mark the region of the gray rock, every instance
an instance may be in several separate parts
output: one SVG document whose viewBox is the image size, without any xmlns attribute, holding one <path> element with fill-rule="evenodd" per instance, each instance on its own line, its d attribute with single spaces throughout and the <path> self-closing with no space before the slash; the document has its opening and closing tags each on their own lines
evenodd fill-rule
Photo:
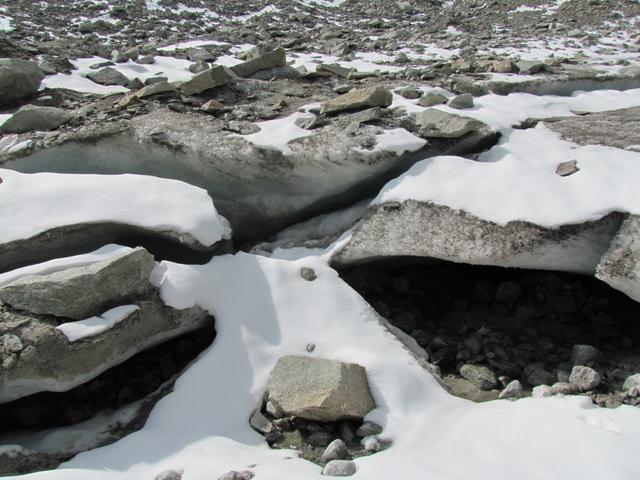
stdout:
<svg viewBox="0 0 640 480">
<path fill-rule="evenodd" d="M 199 61 L 192 64 L 188 67 L 188 70 L 192 73 L 197 74 L 205 71 L 209 69 L 210 68 L 208 63 L 203 61 Z"/>
<path fill-rule="evenodd" d="M 509 59 L 499 59 L 492 62 L 492 68 L 494 72 L 501 73 L 512 73 L 514 70 L 514 66 L 513 62 Z"/>
<path fill-rule="evenodd" d="M 636 397 L 640 396 L 640 373 L 636 373 L 627 377 L 623 385 L 623 389 L 628 395 Z"/>
<path fill-rule="evenodd" d="M 571 371 L 569 382 L 582 392 L 595 389 L 600 385 L 602 378 L 600 374 L 592 368 L 585 366 L 574 366 Z"/>
<path fill-rule="evenodd" d="M 35 62 L 12 58 L 0 58 L 0 106 L 10 106 L 16 104 L 21 101 L 35 96 L 45 75 L 41 68 Z"/>
<path fill-rule="evenodd" d="M 312 433 L 305 437 L 305 442 L 310 445 L 317 447 L 326 447 L 335 439 L 335 435 L 329 432 L 323 431 L 318 431 Z"/>
<path fill-rule="evenodd" d="M 539 386 L 535 386 L 532 390 L 532 398 L 536 398 L 536 399 L 549 397 L 553 395 L 551 388 L 547 385 L 537 385 Z"/>
<path fill-rule="evenodd" d="M 465 364 L 460 369 L 460 375 L 482 390 L 491 390 L 497 386 L 497 379 L 494 372 L 487 367 L 469 364 Z"/>
<path fill-rule="evenodd" d="M 58 467 L 65 459 L 65 454 L 40 452 L 15 446 L 15 447 L 5 447 L 6 451 L 0 452 L 0 475 L 5 476 L 11 476 L 46 470 L 52 470 Z"/>
<path fill-rule="evenodd" d="M 373 258 L 403 256 L 428 257 L 469 264 L 567 271 L 592 274 L 619 227 L 622 216 L 618 214 L 611 214 L 597 221 L 551 229 L 517 221 L 501 225 L 486 221 L 464 212 L 429 203 L 409 200 L 399 203 L 375 205 L 370 207 L 356 227 L 349 241 L 333 254 L 331 261 L 334 265 L 345 265 Z"/>
<path fill-rule="evenodd" d="M 231 69 L 236 75 L 242 78 L 246 78 L 259 71 L 286 66 L 286 55 L 283 48 L 278 48 L 274 50 L 246 61 L 247 62 L 232 66 Z"/>
<path fill-rule="evenodd" d="M 570 383 L 566 382 L 556 382 L 550 387 L 550 391 L 552 395 L 569 395 L 574 394 L 579 390 L 576 386 Z"/>
<path fill-rule="evenodd" d="M 274 431 L 274 427 L 272 423 L 257 409 L 251 416 L 249 422 L 252 428 L 261 433 L 265 435 L 270 433 Z"/>
<path fill-rule="evenodd" d="M 24 133 L 34 131 L 47 131 L 54 130 L 66 123 L 73 117 L 73 114 L 64 110 L 53 107 L 45 107 L 28 105 L 15 112 L 0 128 L 1 133 Z"/>
<path fill-rule="evenodd" d="M 149 279 L 155 264 L 153 257 L 143 248 L 137 248 L 132 251 L 114 256 L 88 266 L 72 268 L 44 275 L 30 275 L 22 277 L 0 288 L 0 300 L 16 309 L 38 314 L 52 315 L 80 320 L 102 313 L 109 308 L 122 304 L 128 299 L 135 298 L 152 289 Z"/>
<path fill-rule="evenodd" d="M 212 99 L 203 104 L 201 108 L 201 109 L 206 112 L 211 113 L 216 113 L 221 112 L 227 110 L 227 108 L 223 104 L 218 101 L 214 99 Z"/>
<path fill-rule="evenodd" d="M 224 474 L 217 479 L 219 480 L 250 480 L 254 478 L 254 473 L 248 470 L 243 471 L 231 471 Z"/>
<path fill-rule="evenodd" d="M 536 363 L 529 365 L 525 368 L 524 373 L 527 381 L 531 386 L 551 384 L 555 381 L 556 377 L 554 374 L 544 369 L 543 365 L 539 363 Z"/>
<path fill-rule="evenodd" d="M 322 460 L 326 462 L 334 460 L 342 460 L 348 457 L 348 450 L 347 446 L 344 441 L 340 439 L 334 440 L 327 446 L 322 455 Z"/>
<path fill-rule="evenodd" d="M 456 109 L 464 109 L 473 108 L 474 104 L 473 96 L 468 93 L 464 93 L 449 100 L 447 104 L 450 107 Z"/>
<path fill-rule="evenodd" d="M 500 393 L 498 399 L 517 399 L 523 396 L 523 389 L 521 384 L 519 380 L 513 380 L 505 386 L 505 387 Z"/>
<path fill-rule="evenodd" d="M 423 95 L 419 100 L 419 104 L 424 107 L 429 107 L 433 106 L 447 103 L 449 99 L 444 95 L 432 92 L 430 92 Z"/>
<path fill-rule="evenodd" d="M 301 267 L 300 272 L 301 277 L 306 280 L 309 281 L 314 281 L 317 277 L 317 276 L 315 272 L 312 268 L 306 267 Z"/>
<path fill-rule="evenodd" d="M 181 480 L 183 471 L 169 470 L 167 470 L 162 472 L 155 477 L 155 480 Z"/>
<path fill-rule="evenodd" d="M 129 79 L 123 74 L 117 70 L 111 67 L 105 67 L 95 72 L 91 72 L 86 75 L 88 79 L 96 83 L 101 85 L 112 86 L 127 86 L 129 83 Z"/>
<path fill-rule="evenodd" d="M 600 357 L 601 353 L 598 349 L 590 345 L 585 345 L 577 344 L 572 347 L 571 359 L 574 365 L 585 365 L 596 360 Z"/>
<path fill-rule="evenodd" d="M 381 426 L 375 423 L 370 421 L 365 421 L 356 431 L 356 435 L 360 437 L 365 437 L 373 435 L 379 435 L 383 430 Z"/>
<path fill-rule="evenodd" d="M 222 66 L 215 66 L 198 74 L 182 84 L 181 87 L 182 92 L 186 95 L 195 95 L 214 88 L 224 85 L 231 80 L 237 78 L 237 76 L 234 72 L 227 68 Z"/>
<path fill-rule="evenodd" d="M 351 476 L 355 474 L 357 469 L 356 465 L 353 461 L 347 460 L 333 460 L 326 464 L 326 465 L 322 471 L 322 475 L 327 476 L 334 476 L 338 477 L 347 476 Z"/>
<path fill-rule="evenodd" d="M 322 63 L 316 67 L 316 72 L 328 72 L 343 78 L 348 78 L 353 69 L 346 68 L 341 66 L 337 64 L 326 64 Z M 347 91 L 351 90 L 351 88 L 348 88 Z M 345 92 L 336 92 L 339 93 L 347 93 Z"/>
<path fill-rule="evenodd" d="M 640 302 L 640 245 L 637 244 L 640 237 L 640 216 L 634 215 L 627 215 L 610 245 L 609 249 L 603 256 L 596 270 L 595 276 L 617 290 L 621 291 L 634 300 Z"/>
<path fill-rule="evenodd" d="M 282 408 L 285 415 L 291 415 L 310 420 L 329 422 L 345 419 L 360 419 L 376 406 L 370 393 L 365 370 L 362 366 L 325 359 L 302 356 L 287 356 L 279 359 L 271 373 L 268 383 L 268 399 L 274 401 Z"/>
<path fill-rule="evenodd" d="M 190 61 L 197 62 L 213 62 L 217 57 L 215 53 L 211 52 L 206 49 L 202 48 L 191 48 L 187 53 L 187 57 Z"/>
<path fill-rule="evenodd" d="M 206 326 L 213 328 L 212 319 L 206 312 L 197 307 L 181 310 L 175 310 L 165 306 L 154 294 L 147 294 L 142 299 L 131 302 L 140 308 L 113 327 L 99 334 L 72 342 L 68 341 L 64 335 L 52 322 L 30 314 L 0 309 L 0 330 L 19 336 L 24 346 L 11 368 L 0 368 L 0 403 L 8 402 L 43 391 L 65 391 L 92 380 L 108 369 L 123 362 L 135 354 L 193 330 Z"/>
<path fill-rule="evenodd" d="M 340 96 L 322 103 L 321 108 L 321 113 L 329 115 L 335 114 L 346 111 L 359 110 L 372 107 L 387 107 L 391 105 L 392 101 L 392 93 L 388 90 L 382 87 L 370 87 L 363 89 L 354 89 Z"/>
<path fill-rule="evenodd" d="M 556 174 L 562 177 L 570 176 L 576 173 L 580 170 L 577 165 L 577 160 L 570 160 L 570 161 L 559 163 L 556 169 Z"/>
<path fill-rule="evenodd" d="M 479 133 L 490 131 L 490 128 L 485 124 L 475 119 L 432 108 L 420 112 L 416 116 L 416 123 L 420 128 L 420 134 L 425 137 L 444 138 L 459 138 L 472 132 Z"/>
<path fill-rule="evenodd" d="M 546 69 L 546 65 L 542 62 L 535 60 L 521 60 L 516 63 L 516 66 L 519 72 L 523 74 L 535 74 L 540 72 Z"/>
<path fill-rule="evenodd" d="M 415 87 L 409 86 L 400 90 L 399 93 L 402 97 L 409 99 L 416 99 L 421 98 L 422 94 L 422 91 Z"/>
</svg>

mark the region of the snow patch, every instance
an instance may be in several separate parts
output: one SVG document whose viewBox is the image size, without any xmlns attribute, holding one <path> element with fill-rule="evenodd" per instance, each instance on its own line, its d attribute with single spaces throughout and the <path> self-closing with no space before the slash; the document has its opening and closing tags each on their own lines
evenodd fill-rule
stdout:
<svg viewBox="0 0 640 480">
<path fill-rule="evenodd" d="M 61 331 L 70 342 L 73 342 L 97 335 L 110 329 L 127 318 L 136 311 L 141 308 L 136 305 L 125 305 L 111 309 L 99 316 L 95 316 L 84 320 L 64 323 L 56 327 L 57 330 Z"/>
<path fill-rule="evenodd" d="M 261 130 L 253 134 L 245 135 L 236 135 L 253 144 L 259 148 L 279 151 L 286 155 L 290 154 L 291 150 L 288 145 L 293 140 L 309 136 L 314 135 L 313 131 L 303 129 L 296 125 L 296 120 L 314 118 L 314 114 L 297 112 L 289 116 L 257 123 L 256 124 Z"/>
</svg>

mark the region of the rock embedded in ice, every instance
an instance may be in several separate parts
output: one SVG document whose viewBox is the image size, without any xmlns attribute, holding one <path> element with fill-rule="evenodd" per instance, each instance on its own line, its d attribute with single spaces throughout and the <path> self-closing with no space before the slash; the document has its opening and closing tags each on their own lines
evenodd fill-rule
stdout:
<svg viewBox="0 0 640 480">
<path fill-rule="evenodd" d="M 335 477 L 351 476 L 355 474 L 357 469 L 356 465 L 353 461 L 347 460 L 332 460 L 326 465 L 322 471 L 322 475 L 327 476 L 337 476 Z"/>
<path fill-rule="evenodd" d="M 151 290 L 150 277 L 155 264 L 153 257 L 144 248 L 137 248 L 131 251 L 119 254 L 88 266 L 71 268 L 44 275 L 29 275 L 18 279 L 0 288 L 0 300 L 16 309 L 23 310 L 36 314 L 43 314 L 80 320 L 99 314 L 111 306 L 126 303 L 127 299 L 134 298 Z"/>
<path fill-rule="evenodd" d="M 321 108 L 321 114 L 331 115 L 346 111 L 359 110 L 372 107 L 389 107 L 393 100 L 393 95 L 389 90 L 383 87 L 369 87 L 362 89 L 354 89 L 340 96 L 322 103 Z"/>
<path fill-rule="evenodd" d="M 291 415 L 310 420 L 330 422 L 346 419 L 360 419 L 375 407 L 369 388 L 365 369 L 360 365 L 327 359 L 304 356 L 286 356 L 279 359 L 271 373 L 268 383 L 268 399 L 277 403 L 282 409 L 285 415 Z"/>
<path fill-rule="evenodd" d="M 589 367 L 585 366 L 574 366 L 571 371 L 569 382 L 579 390 L 583 392 L 595 389 L 600 385 L 602 379 L 601 374 Z"/>
<path fill-rule="evenodd" d="M 416 115 L 416 123 L 420 128 L 420 134 L 425 137 L 444 138 L 459 138 L 472 132 L 484 132 L 492 130 L 485 124 L 477 120 L 471 118 L 437 109 L 430 108 L 421 112 Z"/>
<path fill-rule="evenodd" d="M 497 379 L 494 372 L 486 367 L 477 365 L 465 364 L 460 369 L 460 375 L 482 390 L 491 390 L 497 386 Z"/>
<path fill-rule="evenodd" d="M 315 272 L 312 268 L 308 267 L 301 267 L 300 272 L 301 277 L 306 280 L 309 281 L 314 281 L 317 277 L 316 273 Z"/>
<path fill-rule="evenodd" d="M 73 114 L 59 108 L 28 105 L 15 112 L 0 128 L 1 133 L 24 133 L 34 131 L 47 131 L 54 130 L 66 123 L 73 118 Z"/>
<path fill-rule="evenodd" d="M 348 451 L 347 446 L 342 439 L 335 439 L 327 446 L 322 455 L 322 460 L 327 462 L 334 460 L 342 460 L 348 457 Z"/>
<path fill-rule="evenodd" d="M 573 365 L 585 365 L 596 360 L 601 356 L 601 352 L 596 348 L 590 345 L 577 344 L 572 347 L 572 351 L 571 358 Z"/>
<path fill-rule="evenodd" d="M 468 109 L 474 107 L 474 101 L 473 96 L 469 93 L 464 93 L 449 100 L 447 104 L 450 107 L 456 109 Z"/>
<path fill-rule="evenodd" d="M 381 445 L 379 439 L 375 435 L 372 435 L 362 438 L 361 443 L 362 447 L 369 453 L 374 453 L 380 451 Z"/>
<path fill-rule="evenodd" d="M 0 58 L 0 106 L 9 106 L 14 105 L 25 99 L 35 96 L 39 89 L 41 82 L 45 76 L 41 68 L 35 63 L 30 61 L 14 58 Z"/>
<path fill-rule="evenodd" d="M 507 384 L 503 390 L 500 393 L 498 399 L 517 399 L 523 396 L 523 389 L 520 381 L 516 379 Z"/>
<path fill-rule="evenodd" d="M 629 395 L 635 397 L 640 396 L 640 373 L 636 373 L 626 378 L 625 383 L 624 381 L 623 387 L 624 391 Z"/>
</svg>

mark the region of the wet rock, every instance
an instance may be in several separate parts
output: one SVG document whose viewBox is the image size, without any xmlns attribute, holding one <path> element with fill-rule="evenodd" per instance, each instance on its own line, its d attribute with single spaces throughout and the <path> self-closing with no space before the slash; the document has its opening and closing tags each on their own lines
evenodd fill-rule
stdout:
<svg viewBox="0 0 640 480">
<path fill-rule="evenodd" d="M 228 68 L 221 66 L 215 66 L 198 74 L 182 84 L 180 88 L 185 95 L 196 95 L 211 89 L 222 86 L 238 76 Z"/>
<path fill-rule="evenodd" d="M 424 107 L 429 107 L 433 106 L 447 103 L 449 99 L 445 96 L 437 93 L 430 92 L 423 95 L 419 100 L 419 104 Z"/>
<path fill-rule="evenodd" d="M 370 87 L 363 89 L 354 89 L 336 98 L 324 102 L 321 106 L 321 113 L 329 115 L 335 114 L 346 111 L 357 110 L 373 107 L 387 107 L 391 105 L 392 101 L 392 93 L 388 90 L 382 87 Z"/>
<path fill-rule="evenodd" d="M 111 67 L 105 67 L 95 72 L 91 72 L 86 75 L 88 79 L 98 84 L 108 86 L 127 86 L 129 83 L 129 79 L 123 74 L 117 70 Z"/>
<path fill-rule="evenodd" d="M 468 93 L 464 93 L 453 98 L 448 101 L 447 105 L 455 109 L 468 109 L 473 107 L 474 103 L 473 96 Z"/>
<path fill-rule="evenodd" d="M 517 399 L 523 396 L 523 389 L 521 384 L 519 380 L 513 380 L 505 386 L 505 387 L 500 393 L 498 399 Z"/>
<path fill-rule="evenodd" d="M 497 386 L 497 379 L 494 372 L 486 367 L 477 365 L 465 364 L 460 369 L 460 375 L 482 390 L 491 390 Z"/>
<path fill-rule="evenodd" d="M 447 112 L 437 109 L 430 108 L 430 109 L 420 112 L 416 116 L 416 123 L 420 128 L 421 135 L 425 137 L 446 138 L 459 138 L 472 132 L 483 132 L 490 131 L 490 128 L 485 124 L 477 120 L 467 117 Z"/>
<path fill-rule="evenodd" d="M 322 471 L 322 475 L 327 476 L 334 476 L 338 477 L 351 476 L 355 474 L 357 469 L 356 465 L 353 461 L 347 460 L 332 460 L 324 467 Z"/>
<path fill-rule="evenodd" d="M 443 380 L 446 385 L 452 394 L 459 397 L 476 402 L 482 402 L 494 400 L 498 398 L 499 392 L 496 390 L 490 390 L 486 391 L 479 388 L 467 379 L 456 377 L 448 374 Z"/>
<path fill-rule="evenodd" d="M 600 385 L 602 378 L 600 374 L 592 368 L 585 366 L 574 366 L 571 371 L 569 382 L 579 390 L 584 392 L 595 389 Z"/>
<path fill-rule="evenodd" d="M 574 365 L 587 365 L 592 362 L 596 361 L 601 355 L 600 351 L 594 347 L 590 345 L 583 345 L 575 344 L 572 349 L 571 359 Z"/>
<path fill-rule="evenodd" d="M 39 89 L 41 81 L 44 79 L 44 73 L 40 67 L 35 63 L 30 61 L 13 58 L 0 58 L 0 106 L 10 106 L 36 95 Z"/>
<path fill-rule="evenodd" d="M 342 460 L 348 457 L 348 451 L 347 446 L 344 441 L 340 439 L 336 439 L 331 442 L 326 448 L 322 455 L 322 460 L 327 462 L 334 460 Z"/>
<path fill-rule="evenodd" d="M 19 110 L 0 127 L 1 133 L 24 133 L 34 131 L 47 131 L 54 130 L 66 123 L 73 117 L 73 114 L 64 110 L 53 107 L 44 107 L 28 105 Z"/>
<path fill-rule="evenodd" d="M 287 356 L 279 359 L 270 376 L 268 384 L 268 399 L 275 402 L 282 408 L 285 415 L 291 415 L 310 420 L 329 422 L 345 419 L 359 419 L 376 406 L 370 394 L 365 369 L 359 365 L 340 362 L 333 360 L 301 356 Z"/>
<path fill-rule="evenodd" d="M 16 309 L 25 310 L 32 313 L 52 315 L 80 320 L 99 314 L 111 307 L 122 304 L 127 298 L 134 298 L 152 289 L 149 280 L 155 264 L 153 257 L 143 248 L 137 248 L 132 251 L 117 255 L 85 267 L 77 267 L 43 275 L 31 275 L 22 277 L 0 288 L 0 300 Z"/>
</svg>

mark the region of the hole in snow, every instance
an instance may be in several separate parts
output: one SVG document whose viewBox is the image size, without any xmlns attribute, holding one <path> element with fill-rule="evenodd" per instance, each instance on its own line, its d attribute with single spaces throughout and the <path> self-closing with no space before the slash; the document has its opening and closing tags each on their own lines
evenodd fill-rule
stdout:
<svg viewBox="0 0 640 480">
<path fill-rule="evenodd" d="M 573 365 L 586 365 L 599 372 L 602 378 L 599 386 L 586 392 L 598 405 L 616 406 L 622 403 L 639 404 L 640 398 L 623 394 L 623 382 L 628 376 L 640 372 L 640 305 L 614 289 L 595 279 L 579 275 L 555 272 L 466 265 L 432 260 L 419 260 L 406 258 L 380 261 L 342 270 L 340 275 L 385 318 L 411 336 L 428 352 L 431 362 L 439 366 L 444 380 L 454 393 L 476 401 L 496 399 L 501 389 L 512 380 L 518 379 L 524 388 L 524 396 L 536 385 L 568 382 Z M 487 367 L 495 376 L 495 385 L 479 388 L 460 375 L 462 365 Z"/>
</svg>

